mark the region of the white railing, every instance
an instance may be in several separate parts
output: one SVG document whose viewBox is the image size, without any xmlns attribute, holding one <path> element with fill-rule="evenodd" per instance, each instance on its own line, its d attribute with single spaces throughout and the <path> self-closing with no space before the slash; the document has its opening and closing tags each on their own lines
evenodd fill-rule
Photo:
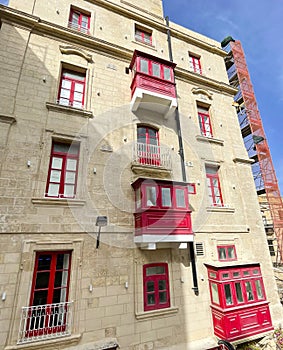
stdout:
<svg viewBox="0 0 283 350">
<path fill-rule="evenodd" d="M 62 337 L 71 334 L 72 315 L 72 302 L 61 302 L 63 303 L 50 304 L 26 307 L 22 307 L 20 326 L 18 340 L 18 344 L 37 341 L 47 339 Z"/>
<path fill-rule="evenodd" d="M 172 168 L 171 159 L 170 149 L 169 148 L 165 146 L 161 146 L 153 145 L 142 143 L 135 143 L 134 145 L 133 156 L 133 161 L 136 163 L 143 165 L 147 165 L 157 167 L 162 167 L 167 169 L 171 169 Z"/>
<path fill-rule="evenodd" d="M 68 27 L 75 30 L 85 34 L 89 34 L 88 35 L 90 34 L 89 29 L 82 26 L 74 23 L 70 21 L 68 23 Z"/>
</svg>

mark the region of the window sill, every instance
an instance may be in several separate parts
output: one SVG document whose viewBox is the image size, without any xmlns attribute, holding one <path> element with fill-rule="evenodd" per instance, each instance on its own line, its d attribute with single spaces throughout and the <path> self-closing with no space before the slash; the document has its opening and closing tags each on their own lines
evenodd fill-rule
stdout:
<svg viewBox="0 0 283 350">
<path fill-rule="evenodd" d="M 179 310 L 179 308 L 177 307 L 170 307 L 170 308 L 154 310 L 152 311 L 145 311 L 140 313 L 136 313 L 136 319 L 138 320 L 142 320 L 151 318 L 156 317 L 160 317 L 160 316 L 164 317 L 164 316 L 176 314 Z"/>
<path fill-rule="evenodd" d="M 67 113 L 70 114 L 74 114 L 87 118 L 93 118 L 93 115 L 91 111 L 83 110 L 85 109 L 75 108 L 70 106 L 66 106 L 55 103 L 46 102 L 46 106 L 48 110 Z"/>
<path fill-rule="evenodd" d="M 148 44 L 144 43 L 141 41 L 136 40 L 132 40 L 133 43 L 140 45 L 144 47 L 152 49 L 153 51 L 157 51 L 156 47 L 153 45 Z"/>
<path fill-rule="evenodd" d="M 59 338 L 47 340 L 37 341 L 31 342 L 24 344 L 19 344 L 5 347 L 4 350 L 25 350 L 23 349 L 32 350 L 40 350 L 44 348 L 46 350 L 52 350 L 61 346 L 59 345 L 64 345 L 64 348 L 67 344 L 69 346 L 73 346 L 77 345 L 80 340 L 82 335 L 80 334 L 76 334 L 74 335 L 61 337 Z"/>
<path fill-rule="evenodd" d="M 224 141 L 222 140 L 211 137 L 210 137 L 199 135 L 196 136 L 197 141 L 206 142 L 208 142 L 221 145 L 222 146 L 224 145 Z"/>
<path fill-rule="evenodd" d="M 64 198 L 65 199 L 57 198 L 51 198 L 47 197 L 45 198 L 32 198 L 31 200 L 33 204 L 38 205 L 43 205 L 50 206 L 54 205 L 56 206 L 73 207 L 77 207 L 84 206 L 86 202 L 85 200 L 72 199 L 68 199 Z"/>
<path fill-rule="evenodd" d="M 233 213 L 235 212 L 235 208 L 231 208 L 226 206 L 210 206 L 205 209 L 209 212 L 222 212 Z"/>
</svg>

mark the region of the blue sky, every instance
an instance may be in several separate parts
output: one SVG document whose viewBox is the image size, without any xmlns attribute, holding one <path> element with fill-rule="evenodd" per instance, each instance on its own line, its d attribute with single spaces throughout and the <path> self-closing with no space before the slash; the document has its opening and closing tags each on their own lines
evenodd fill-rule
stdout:
<svg viewBox="0 0 283 350">
<path fill-rule="evenodd" d="M 240 40 L 244 48 L 249 69 L 264 127 L 281 191 L 283 194 L 283 154 L 281 150 L 283 143 L 283 138 L 282 134 L 283 126 L 283 48 L 281 37 L 283 30 L 283 6 L 281 0 L 260 1 L 256 0 L 239 0 L 235 1 L 219 0 L 163 0 L 164 15 L 169 16 L 170 20 L 219 41 L 230 35 L 235 39 Z M 0 0 L 1 4 L 7 4 L 9 0 Z"/>
<path fill-rule="evenodd" d="M 219 41 L 230 35 L 235 39 L 241 41 L 244 49 L 249 70 L 262 119 L 279 185 L 283 195 L 283 155 L 282 151 L 283 141 L 282 133 L 283 129 L 283 48 L 281 36 L 283 32 L 283 5 L 281 0 L 260 1 L 256 0 L 239 0 L 235 1 L 229 0 L 163 0 L 164 14 L 168 16 L 170 20 L 181 25 Z"/>
</svg>

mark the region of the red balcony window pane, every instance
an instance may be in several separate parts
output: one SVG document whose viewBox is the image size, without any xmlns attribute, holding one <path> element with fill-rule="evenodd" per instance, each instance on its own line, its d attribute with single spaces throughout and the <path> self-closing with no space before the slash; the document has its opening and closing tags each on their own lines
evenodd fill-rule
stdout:
<svg viewBox="0 0 283 350">
<path fill-rule="evenodd" d="M 64 144 L 66 143 L 53 142 L 50 160 L 49 171 L 46 189 L 46 197 L 67 198 L 74 198 L 76 193 L 77 178 L 79 155 L 79 144 Z"/>
<path fill-rule="evenodd" d="M 166 308 L 170 307 L 169 281 L 168 270 L 168 265 L 164 263 L 159 263 L 153 264 L 144 265 L 143 270 L 144 295 L 144 310 L 147 311 L 158 309 Z"/>
</svg>

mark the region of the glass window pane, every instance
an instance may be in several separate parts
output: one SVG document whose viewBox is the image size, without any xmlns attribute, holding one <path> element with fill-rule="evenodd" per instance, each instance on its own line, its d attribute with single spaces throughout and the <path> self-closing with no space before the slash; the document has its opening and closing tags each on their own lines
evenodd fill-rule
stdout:
<svg viewBox="0 0 283 350">
<path fill-rule="evenodd" d="M 218 287 L 216 283 L 211 283 L 212 299 L 213 302 L 217 304 L 219 304 L 219 300 Z"/>
<path fill-rule="evenodd" d="M 146 205 L 149 206 L 156 206 L 156 189 L 155 187 L 147 186 L 146 189 Z"/>
<path fill-rule="evenodd" d="M 226 249 L 224 248 L 219 247 L 218 249 L 219 255 L 219 259 L 221 260 L 225 260 L 227 259 L 226 254 Z"/>
<path fill-rule="evenodd" d="M 153 294 L 147 294 L 147 304 L 150 305 L 154 305 L 155 303 L 155 295 Z"/>
<path fill-rule="evenodd" d="M 186 207 L 185 200 L 185 194 L 184 189 L 176 189 L 176 203 L 177 207 L 181 207 L 182 208 Z"/>
<path fill-rule="evenodd" d="M 231 305 L 233 304 L 232 297 L 231 288 L 229 284 L 227 284 L 225 285 L 224 286 L 225 295 L 226 305 Z"/>
<path fill-rule="evenodd" d="M 244 271 L 243 274 L 245 276 L 249 276 L 250 275 L 249 271 Z"/>
<path fill-rule="evenodd" d="M 51 196 L 58 196 L 59 192 L 59 184 L 54 184 L 50 183 L 48 187 L 48 195 Z"/>
<path fill-rule="evenodd" d="M 154 292 L 154 282 L 152 281 L 148 281 L 146 285 L 146 291 L 149 292 Z"/>
<path fill-rule="evenodd" d="M 67 172 L 69 171 L 66 172 L 65 183 L 71 184 L 75 184 L 76 173 L 74 172 Z"/>
<path fill-rule="evenodd" d="M 147 74 L 149 73 L 148 66 L 148 61 L 143 59 L 140 59 L 140 71 Z"/>
<path fill-rule="evenodd" d="M 240 275 L 240 273 L 238 272 L 233 272 L 233 277 L 239 277 Z"/>
<path fill-rule="evenodd" d="M 251 282 L 245 282 L 246 291 L 247 295 L 247 300 L 249 301 L 254 300 L 254 298 L 252 288 Z"/>
<path fill-rule="evenodd" d="M 238 283 L 235 283 L 236 294 L 237 300 L 239 303 L 243 302 L 243 296 L 242 292 L 241 283 L 237 282 Z"/>
<path fill-rule="evenodd" d="M 164 67 L 164 79 L 170 81 L 171 81 L 171 73 L 170 75 L 171 71 L 170 68 L 166 67 Z"/>
<path fill-rule="evenodd" d="M 229 273 L 223 273 L 222 276 L 222 278 L 229 278 Z"/>
<path fill-rule="evenodd" d="M 79 83 L 75 83 L 75 86 L 74 91 L 78 93 L 83 93 L 84 88 L 84 84 Z"/>
<path fill-rule="evenodd" d="M 170 188 L 162 188 L 162 206 L 166 206 L 171 207 L 171 192 Z"/>
<path fill-rule="evenodd" d="M 51 259 L 51 255 L 47 255 L 43 254 L 45 255 L 40 255 L 38 259 L 38 265 L 37 270 L 39 271 L 46 270 L 50 270 Z"/>
<path fill-rule="evenodd" d="M 73 107 L 76 108 L 82 108 L 83 106 L 81 102 L 77 101 L 73 101 L 72 104 Z"/>
<path fill-rule="evenodd" d="M 49 271 L 47 272 L 38 272 L 36 278 L 36 282 L 35 289 L 39 289 L 48 288 L 50 272 Z"/>
<path fill-rule="evenodd" d="M 160 65 L 155 63 L 152 63 L 152 75 L 158 77 L 160 77 Z"/>
<path fill-rule="evenodd" d="M 55 170 L 51 170 L 50 175 L 50 182 L 60 183 L 61 175 L 61 171 Z"/>
<path fill-rule="evenodd" d="M 166 303 L 167 301 L 167 292 L 165 291 L 161 292 L 159 292 L 159 303 Z"/>
<path fill-rule="evenodd" d="M 77 161 L 76 159 L 69 159 L 71 158 L 67 159 L 67 162 L 66 169 L 70 171 L 76 171 Z"/>
<path fill-rule="evenodd" d="M 151 34 L 150 33 L 146 33 L 145 31 L 144 36 L 144 42 L 148 44 L 151 44 Z"/>
<path fill-rule="evenodd" d="M 71 89 L 71 82 L 70 80 L 62 79 L 62 86 L 61 84 L 62 90 L 63 88 L 66 92 L 67 91 Z"/>
<path fill-rule="evenodd" d="M 52 159 L 52 163 L 51 168 L 54 169 L 62 169 L 62 164 L 63 160 L 62 158 L 54 157 Z"/>
<path fill-rule="evenodd" d="M 64 197 L 74 197 L 74 185 L 65 185 L 64 188 Z"/>
<path fill-rule="evenodd" d="M 60 287 L 62 282 L 62 271 L 58 271 L 55 273 L 54 286 L 55 287 Z"/>
<path fill-rule="evenodd" d="M 48 290 L 38 290 L 40 291 L 35 291 L 34 294 L 33 302 L 33 306 L 39 305 L 43 305 L 47 304 L 47 300 Z"/>
<path fill-rule="evenodd" d="M 228 258 L 231 259 L 235 259 L 236 258 L 235 255 L 235 251 L 234 247 L 228 247 Z"/>
<path fill-rule="evenodd" d="M 146 276 L 158 275 L 166 273 L 165 272 L 165 267 L 163 266 L 155 266 L 153 267 L 147 267 L 146 270 Z"/>
<path fill-rule="evenodd" d="M 258 299 L 262 299 L 264 298 L 262 289 L 261 285 L 260 280 L 256 280 L 255 282 L 256 290 L 258 298 Z"/>
<path fill-rule="evenodd" d="M 74 92 L 74 101 L 78 102 L 82 102 L 83 100 L 83 94 L 78 92 Z"/>
<path fill-rule="evenodd" d="M 159 280 L 158 283 L 158 289 L 161 290 L 166 290 L 166 281 L 164 280 Z"/>
<path fill-rule="evenodd" d="M 141 191 L 140 186 L 136 191 L 136 204 L 137 208 L 140 208 L 141 206 Z"/>
</svg>

